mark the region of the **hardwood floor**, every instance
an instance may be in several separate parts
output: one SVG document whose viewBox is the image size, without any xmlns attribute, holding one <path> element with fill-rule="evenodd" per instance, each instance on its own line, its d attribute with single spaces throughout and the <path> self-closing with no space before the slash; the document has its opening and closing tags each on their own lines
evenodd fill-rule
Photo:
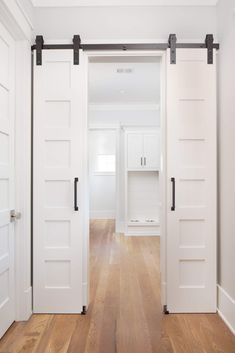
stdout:
<svg viewBox="0 0 235 353">
<path fill-rule="evenodd" d="M 91 285 L 90 291 L 91 303 L 86 316 L 76 315 L 33 315 L 27 323 L 14 323 L 0 343 L 0 353 L 119 353 L 235 353 L 235 338 L 218 315 L 163 315 L 160 303 L 159 252 L 159 238 L 153 237 L 126 237 L 113 234 L 114 230 L 114 225 L 112 221 L 92 221 L 91 226 L 91 255 L 90 259 Z"/>
</svg>

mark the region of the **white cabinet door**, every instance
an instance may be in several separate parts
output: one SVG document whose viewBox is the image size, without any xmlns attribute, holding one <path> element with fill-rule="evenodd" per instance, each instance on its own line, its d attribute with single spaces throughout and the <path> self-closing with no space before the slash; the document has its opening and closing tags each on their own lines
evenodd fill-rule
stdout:
<svg viewBox="0 0 235 353">
<path fill-rule="evenodd" d="M 33 257 L 34 313 L 80 313 L 82 309 L 82 262 L 84 203 L 81 198 L 84 187 L 84 182 L 82 174 L 84 147 L 84 125 L 86 110 L 86 88 L 85 79 L 86 69 L 83 55 L 80 50 L 80 65 L 73 65 L 73 50 L 42 50 L 42 66 L 37 66 L 34 61 L 34 191 L 33 201 L 34 223 Z"/>
<path fill-rule="evenodd" d="M 143 134 L 141 133 L 128 133 L 127 136 L 127 165 L 128 169 L 138 169 L 142 168 L 143 164 Z"/>
<path fill-rule="evenodd" d="M 13 40 L 3 26 L 0 23 L 0 114 L 0 337 L 3 335 L 15 319 L 15 306 L 14 293 L 15 289 L 14 266 L 14 223 L 10 223 L 10 210 L 14 209 L 14 129 L 15 107 L 15 94 L 14 89 L 15 83 L 15 45 Z"/>
<path fill-rule="evenodd" d="M 207 64 L 207 49 L 177 49 L 177 65 L 170 65 L 170 53 L 168 49 L 167 62 L 167 194 L 167 301 L 168 310 L 173 313 L 181 312 L 185 313 L 192 312 L 216 312 L 216 157 L 216 56 L 214 52 L 214 65 Z M 173 196 L 175 186 L 175 206 Z"/>
<path fill-rule="evenodd" d="M 160 162 L 160 153 L 159 132 L 154 132 L 156 133 L 152 133 L 144 134 L 143 137 L 144 153 L 143 151 L 144 161 L 144 168 L 146 169 L 155 170 L 159 170 Z"/>
</svg>

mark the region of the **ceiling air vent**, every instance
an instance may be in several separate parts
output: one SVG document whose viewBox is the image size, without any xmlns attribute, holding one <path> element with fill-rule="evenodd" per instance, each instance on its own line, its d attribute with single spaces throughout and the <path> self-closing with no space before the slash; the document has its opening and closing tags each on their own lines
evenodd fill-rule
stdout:
<svg viewBox="0 0 235 353">
<path fill-rule="evenodd" d="M 129 74 L 133 72 L 133 69 L 131 68 L 117 68 L 117 73 L 120 74 Z"/>
</svg>

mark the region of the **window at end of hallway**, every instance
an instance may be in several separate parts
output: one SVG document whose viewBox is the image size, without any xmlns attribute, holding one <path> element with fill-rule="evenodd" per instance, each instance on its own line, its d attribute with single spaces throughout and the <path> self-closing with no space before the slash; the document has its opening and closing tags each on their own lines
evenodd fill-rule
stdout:
<svg viewBox="0 0 235 353">
<path fill-rule="evenodd" d="M 96 157 L 96 166 L 95 175 L 115 175 L 116 167 L 116 159 L 114 154 L 110 155 L 98 154 Z"/>
</svg>

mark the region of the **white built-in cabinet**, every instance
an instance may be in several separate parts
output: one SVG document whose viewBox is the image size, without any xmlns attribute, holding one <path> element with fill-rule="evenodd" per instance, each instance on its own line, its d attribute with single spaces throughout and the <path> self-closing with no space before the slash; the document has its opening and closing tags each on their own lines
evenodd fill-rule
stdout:
<svg viewBox="0 0 235 353">
<path fill-rule="evenodd" d="M 160 199 L 159 192 L 159 180 L 160 158 L 160 128 L 139 128 L 133 129 L 127 128 L 125 131 L 125 235 L 159 235 L 159 203 Z"/>
<path fill-rule="evenodd" d="M 159 146 L 160 148 L 159 139 L 159 131 L 156 130 L 155 132 L 131 132 L 127 133 L 127 166 L 128 170 L 143 170 L 141 169 L 150 170 L 159 170 L 160 162 L 160 155 Z"/>
</svg>

